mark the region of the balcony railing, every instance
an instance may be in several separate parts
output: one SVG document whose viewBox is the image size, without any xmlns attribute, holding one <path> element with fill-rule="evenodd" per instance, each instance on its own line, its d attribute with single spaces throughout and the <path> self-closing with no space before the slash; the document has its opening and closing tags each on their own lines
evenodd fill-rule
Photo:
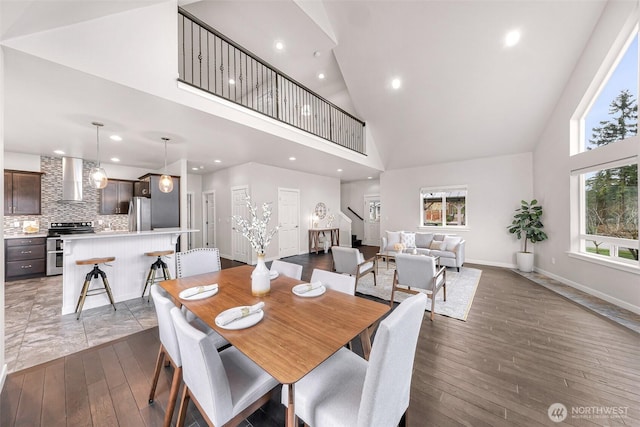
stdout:
<svg viewBox="0 0 640 427">
<path fill-rule="evenodd" d="M 362 154 L 366 154 L 365 141 L 364 122 L 354 117 L 255 56 L 185 11 L 179 8 L 179 81 L 248 108 Z"/>
</svg>

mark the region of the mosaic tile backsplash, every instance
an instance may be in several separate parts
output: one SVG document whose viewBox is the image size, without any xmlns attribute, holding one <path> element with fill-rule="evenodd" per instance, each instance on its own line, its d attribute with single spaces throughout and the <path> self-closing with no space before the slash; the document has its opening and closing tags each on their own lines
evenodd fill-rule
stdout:
<svg viewBox="0 0 640 427">
<path fill-rule="evenodd" d="M 40 160 L 41 172 L 43 171 L 41 196 L 42 200 L 41 209 L 42 215 L 12 216 L 4 216 L 4 235 L 22 234 L 23 221 L 38 221 L 41 233 L 46 233 L 50 223 L 55 222 L 69 222 L 94 221 L 95 230 L 100 231 L 109 227 L 115 230 L 126 230 L 128 226 L 128 215 L 99 215 L 99 203 L 100 199 L 99 190 L 92 188 L 88 185 L 88 172 L 96 163 L 89 161 L 83 161 L 83 202 L 60 202 L 62 195 L 62 158 L 41 156 Z"/>
</svg>

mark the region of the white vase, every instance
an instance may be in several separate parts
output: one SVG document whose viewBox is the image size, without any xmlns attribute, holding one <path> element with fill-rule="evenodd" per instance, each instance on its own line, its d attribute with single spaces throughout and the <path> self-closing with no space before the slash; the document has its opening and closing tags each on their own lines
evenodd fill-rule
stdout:
<svg viewBox="0 0 640 427">
<path fill-rule="evenodd" d="M 517 267 L 519 271 L 526 272 L 532 272 L 534 264 L 534 254 L 529 252 L 519 252 L 516 254 L 517 258 Z"/>
<path fill-rule="evenodd" d="M 257 296 L 263 296 L 269 294 L 270 290 L 270 272 L 265 263 L 264 258 L 264 254 L 258 254 L 258 260 L 256 266 L 251 275 L 252 281 L 252 295 Z"/>
</svg>

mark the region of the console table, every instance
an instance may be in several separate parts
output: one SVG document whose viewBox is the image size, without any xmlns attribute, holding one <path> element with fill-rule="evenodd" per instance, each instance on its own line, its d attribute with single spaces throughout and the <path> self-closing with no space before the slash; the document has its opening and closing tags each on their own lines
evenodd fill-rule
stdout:
<svg viewBox="0 0 640 427">
<path fill-rule="evenodd" d="M 324 236 L 328 235 L 325 233 L 330 233 L 331 246 L 335 245 L 339 245 L 339 228 L 309 228 L 309 254 L 314 250 L 317 255 L 319 247 L 321 250 L 319 238 L 321 232 Z"/>
</svg>

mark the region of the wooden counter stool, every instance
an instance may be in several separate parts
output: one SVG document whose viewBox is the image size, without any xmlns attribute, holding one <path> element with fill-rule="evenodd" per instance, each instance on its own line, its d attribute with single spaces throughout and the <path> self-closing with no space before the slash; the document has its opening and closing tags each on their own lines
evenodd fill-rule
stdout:
<svg viewBox="0 0 640 427">
<path fill-rule="evenodd" d="M 103 257 L 101 258 L 94 258 L 76 261 L 76 265 L 93 265 L 93 269 L 85 277 L 85 279 L 79 299 L 76 307 L 77 319 L 79 319 L 85 299 L 89 296 L 100 294 L 106 292 L 115 311 L 116 308 L 108 281 L 105 272 L 100 269 L 98 265 L 101 264 L 114 261 L 116 257 Z M 89 287 L 93 278 L 98 278 L 99 275 L 101 278 L 103 283 L 103 287 L 89 290 Z"/>
<path fill-rule="evenodd" d="M 147 277 L 143 291 L 141 297 L 144 297 L 147 287 L 151 287 L 155 282 L 162 280 L 170 280 L 171 276 L 167 265 L 162 258 L 162 256 L 170 255 L 175 252 L 172 250 L 165 250 L 163 251 L 154 251 L 145 253 L 146 256 L 157 257 L 154 263 L 151 264 Z M 157 273 L 161 268 L 163 276 L 161 277 L 156 277 Z M 150 297 L 148 295 L 148 302 Z"/>
</svg>

